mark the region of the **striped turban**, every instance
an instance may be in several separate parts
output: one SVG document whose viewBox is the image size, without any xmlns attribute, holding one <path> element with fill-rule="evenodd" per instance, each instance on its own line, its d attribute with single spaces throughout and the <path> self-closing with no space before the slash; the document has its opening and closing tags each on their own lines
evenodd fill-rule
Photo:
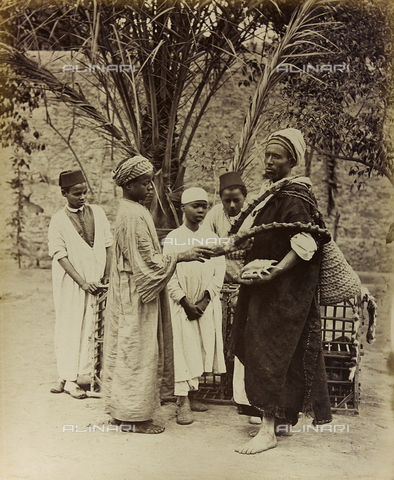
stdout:
<svg viewBox="0 0 394 480">
<path fill-rule="evenodd" d="M 142 175 L 153 172 L 153 165 L 144 157 L 139 155 L 128 159 L 120 163 L 117 167 L 112 173 L 112 177 L 115 182 L 117 186 L 123 186 L 132 180 Z"/>
<path fill-rule="evenodd" d="M 267 144 L 278 144 L 285 148 L 289 152 L 296 162 L 296 165 L 304 161 L 306 146 L 303 136 L 300 130 L 292 128 L 289 128 L 275 132 L 269 136 L 267 140 Z"/>
</svg>

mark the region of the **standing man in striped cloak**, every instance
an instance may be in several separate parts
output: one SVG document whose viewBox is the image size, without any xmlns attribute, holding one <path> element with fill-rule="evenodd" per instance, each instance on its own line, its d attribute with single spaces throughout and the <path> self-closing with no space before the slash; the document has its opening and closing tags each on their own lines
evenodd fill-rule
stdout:
<svg viewBox="0 0 394 480">
<path fill-rule="evenodd" d="M 115 224 L 113 254 L 105 323 L 104 344 L 103 393 L 106 408 L 112 418 L 112 423 L 120 425 L 122 431 L 139 433 L 156 434 L 163 432 L 165 427 L 153 424 L 153 418 L 156 410 L 160 405 L 160 397 L 173 394 L 174 383 L 173 360 L 173 342 L 168 298 L 166 286 L 173 275 L 177 262 L 202 261 L 210 257 L 210 249 L 206 247 L 195 247 L 183 252 L 163 255 L 151 214 L 142 203 L 152 191 L 153 165 L 143 156 L 136 156 L 120 163 L 113 173 L 114 182 L 123 189 L 123 193 Z"/>
</svg>

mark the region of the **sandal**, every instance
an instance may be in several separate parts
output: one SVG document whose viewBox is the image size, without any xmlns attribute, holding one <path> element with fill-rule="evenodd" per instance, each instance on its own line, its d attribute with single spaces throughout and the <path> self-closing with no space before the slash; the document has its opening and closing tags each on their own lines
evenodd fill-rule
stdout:
<svg viewBox="0 0 394 480">
<path fill-rule="evenodd" d="M 190 401 L 190 405 L 191 411 L 200 412 L 205 412 L 209 410 L 208 406 L 207 406 L 201 402 L 197 401 L 198 400 L 191 399 Z"/>
<path fill-rule="evenodd" d="M 69 390 L 65 390 L 63 391 L 76 399 L 82 399 L 87 398 L 87 395 L 85 391 L 77 385 L 75 385 Z"/>
<path fill-rule="evenodd" d="M 191 409 L 189 404 L 188 403 L 181 406 L 178 406 L 176 414 L 177 416 L 177 423 L 181 425 L 187 425 L 192 424 L 194 420 Z"/>
<path fill-rule="evenodd" d="M 65 380 L 59 380 L 57 384 L 55 384 L 55 386 L 50 389 L 50 392 L 55 394 L 62 393 L 64 390 Z"/>
</svg>

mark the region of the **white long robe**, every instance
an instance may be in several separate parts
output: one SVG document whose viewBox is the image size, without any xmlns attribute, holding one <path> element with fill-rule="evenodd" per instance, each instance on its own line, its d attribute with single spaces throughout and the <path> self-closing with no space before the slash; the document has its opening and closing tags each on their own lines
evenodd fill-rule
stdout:
<svg viewBox="0 0 394 480">
<path fill-rule="evenodd" d="M 174 369 L 176 382 L 186 381 L 201 376 L 204 372 L 225 373 L 226 369 L 223 350 L 222 317 L 222 311 L 220 299 L 220 291 L 223 284 L 226 268 L 224 256 L 207 260 L 203 263 L 196 261 L 179 263 L 168 285 L 174 341 Z M 218 239 L 217 235 L 208 229 L 201 227 L 195 232 L 183 225 L 167 235 L 164 245 L 164 253 L 180 253 L 200 244 L 209 245 L 208 239 Z M 203 315 L 197 320 L 189 320 L 179 302 L 185 295 L 191 303 L 195 304 L 204 297 L 205 290 L 209 292 L 211 300 Z"/>
<path fill-rule="evenodd" d="M 90 205 L 93 211 L 95 228 L 94 244 L 91 248 L 78 233 L 64 209 L 56 213 L 51 220 L 48 233 L 49 244 L 48 242 L 49 254 L 53 259 L 52 268 L 53 292 L 56 316 L 55 333 L 55 350 L 59 377 L 65 380 L 76 380 L 78 375 L 90 374 L 91 368 L 91 355 L 89 337 L 91 331 L 93 318 L 93 296 L 81 289 L 78 285 L 65 271 L 59 263 L 59 259 L 67 257 L 80 276 L 87 282 L 98 282 L 104 274 L 106 262 L 106 247 L 112 246 L 112 236 L 109 223 L 102 208 L 96 205 Z"/>
<path fill-rule="evenodd" d="M 161 388 L 163 396 L 173 394 L 173 367 L 171 323 L 166 286 L 175 268 L 176 262 L 176 254 L 162 255 L 152 217 L 148 210 L 138 203 L 123 198 L 120 203 L 115 226 L 113 256 L 105 321 L 104 347 L 103 395 L 107 411 L 117 420 L 134 422 L 150 420 L 159 404 Z"/>
</svg>

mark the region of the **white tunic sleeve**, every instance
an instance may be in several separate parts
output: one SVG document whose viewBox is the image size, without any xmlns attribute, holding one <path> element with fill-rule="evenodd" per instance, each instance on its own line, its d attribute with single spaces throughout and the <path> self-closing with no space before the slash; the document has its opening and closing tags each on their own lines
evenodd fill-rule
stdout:
<svg viewBox="0 0 394 480">
<path fill-rule="evenodd" d="M 226 262 L 224 256 L 219 256 L 221 257 L 212 258 L 208 261 L 215 263 L 215 269 L 213 277 L 206 289 L 209 293 L 211 300 L 216 296 L 218 296 L 223 286 L 226 269 Z"/>
<path fill-rule="evenodd" d="M 308 261 L 312 258 L 317 249 L 316 243 L 311 234 L 306 232 L 301 232 L 292 237 L 290 240 L 292 250 L 303 260 Z"/>
<path fill-rule="evenodd" d="M 61 230 L 59 222 L 57 221 L 57 217 L 53 217 L 50 222 L 48 233 L 48 245 L 49 255 L 52 259 L 56 260 L 60 260 L 60 259 L 68 256 L 68 254 L 65 240 Z"/>
<path fill-rule="evenodd" d="M 202 224 L 203 227 L 217 234 L 218 234 L 216 215 L 215 216 L 216 210 L 215 206 L 210 209 L 210 210 L 207 214 Z"/>
<path fill-rule="evenodd" d="M 103 209 L 101 209 L 102 212 L 102 216 L 101 221 L 102 225 L 101 225 L 104 231 L 104 244 L 106 248 L 112 246 L 113 242 L 113 236 L 111 232 L 111 229 L 110 224 L 105 213 Z"/>
<path fill-rule="evenodd" d="M 160 292 L 164 289 L 172 275 L 176 267 L 176 255 L 172 254 L 168 255 L 164 255 L 158 252 L 146 219 L 141 214 L 125 216 L 118 241 L 120 249 L 126 257 L 131 267 L 132 272 L 137 291 L 143 303 L 147 303 L 155 299 Z"/>
<path fill-rule="evenodd" d="M 176 267 L 175 270 L 170 280 L 167 285 L 167 289 L 170 297 L 173 300 L 178 304 L 182 298 L 186 296 L 185 292 L 182 289 L 180 285 L 177 273 Z M 164 242 L 163 250 L 163 254 L 166 255 L 172 253 L 176 253 L 176 251 L 173 246 L 174 245 Z M 172 238 L 167 236 L 166 239 Z"/>
</svg>

